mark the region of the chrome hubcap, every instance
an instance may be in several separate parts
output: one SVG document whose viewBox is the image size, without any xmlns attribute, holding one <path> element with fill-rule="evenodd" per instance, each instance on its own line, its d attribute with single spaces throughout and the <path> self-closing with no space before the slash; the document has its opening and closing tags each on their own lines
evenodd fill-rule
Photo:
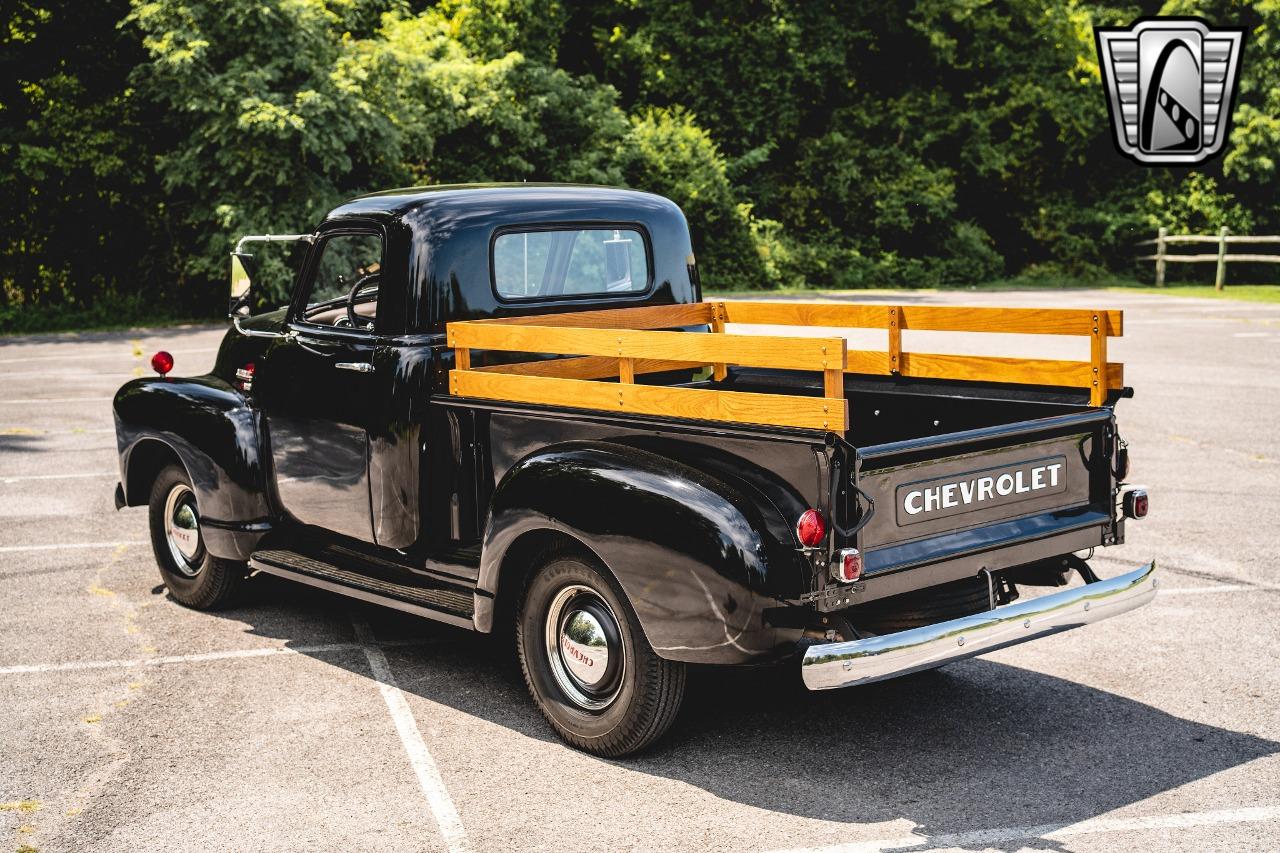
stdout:
<svg viewBox="0 0 1280 853">
<path fill-rule="evenodd" d="M 164 514 L 166 540 L 175 564 L 180 572 L 189 577 L 193 577 L 200 571 L 203 550 L 199 526 L 199 518 L 194 494 L 190 488 L 184 484 L 174 485 L 167 498 Z"/>
<path fill-rule="evenodd" d="M 574 610 L 566 619 L 561 634 L 561 645 L 564 661 L 571 675 L 586 686 L 595 686 L 604 678 L 609 658 L 609 649 L 603 628 L 597 618 L 586 611 Z"/>
<path fill-rule="evenodd" d="M 549 607 L 546 623 L 546 648 L 553 676 L 568 700 L 583 710 L 598 711 L 608 707 L 616 697 L 621 685 L 625 662 L 616 618 L 610 608 L 595 592 L 584 586 L 572 585 L 558 592 Z"/>
</svg>

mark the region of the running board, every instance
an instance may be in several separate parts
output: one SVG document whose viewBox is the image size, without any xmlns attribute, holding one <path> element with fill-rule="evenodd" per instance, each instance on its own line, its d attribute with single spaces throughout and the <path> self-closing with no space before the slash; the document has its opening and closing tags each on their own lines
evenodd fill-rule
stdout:
<svg viewBox="0 0 1280 853">
<path fill-rule="evenodd" d="M 277 550 L 254 551 L 248 563 L 255 570 L 360 600 L 469 629 L 475 628 L 472 616 L 474 599 L 472 595 L 459 591 L 403 585 L 345 570 L 291 551 Z"/>
</svg>

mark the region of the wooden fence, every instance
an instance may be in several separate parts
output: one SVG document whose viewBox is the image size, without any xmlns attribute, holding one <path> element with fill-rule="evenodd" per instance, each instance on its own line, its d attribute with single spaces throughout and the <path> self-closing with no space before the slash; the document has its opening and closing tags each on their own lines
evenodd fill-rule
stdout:
<svg viewBox="0 0 1280 853">
<path fill-rule="evenodd" d="M 449 386 L 453 395 L 523 403 L 540 403 L 598 410 L 844 432 L 849 425 L 843 378 L 848 373 L 1089 388 L 1092 405 L 1103 405 L 1110 390 L 1123 387 L 1123 365 L 1107 361 L 1107 339 L 1123 335 L 1123 315 L 1116 310 L 817 304 L 788 302 L 706 302 L 686 305 L 653 306 L 448 323 L 447 338 L 456 355 Z M 1072 361 L 908 352 L 902 346 L 902 330 L 1071 335 L 1090 339 L 1090 360 Z M 731 365 L 813 371 L 823 378 L 822 397 L 640 384 L 637 375 L 710 366 L 718 385 Z M 882 329 L 888 332 L 885 350 L 850 351 L 844 337 L 725 334 L 725 323 L 810 327 Z M 472 366 L 472 349 L 577 357 Z M 709 325 L 711 333 L 662 330 L 696 325 Z"/>
<path fill-rule="evenodd" d="M 1227 246 L 1231 244 L 1280 244 L 1280 236 L 1233 236 L 1227 227 L 1223 226 L 1217 235 L 1168 235 L 1165 228 L 1159 228 L 1157 239 L 1144 241 L 1138 245 L 1156 245 L 1156 252 L 1152 255 L 1142 256 L 1140 260 L 1155 260 L 1155 284 L 1159 287 L 1164 286 L 1166 263 L 1172 262 L 1189 263 L 1199 263 L 1216 262 L 1215 289 L 1220 291 L 1224 288 L 1227 262 L 1280 263 L 1280 254 L 1226 254 Z M 1166 253 L 1169 244 L 1205 244 L 1216 244 L 1218 251 L 1214 254 L 1179 255 Z"/>
</svg>

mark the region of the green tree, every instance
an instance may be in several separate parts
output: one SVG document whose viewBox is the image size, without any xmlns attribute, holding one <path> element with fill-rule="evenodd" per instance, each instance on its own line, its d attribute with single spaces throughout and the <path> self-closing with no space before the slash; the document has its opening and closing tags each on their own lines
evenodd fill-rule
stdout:
<svg viewBox="0 0 1280 853">
<path fill-rule="evenodd" d="M 0 216 L 4 216 L 1 327 L 12 328 L 37 311 L 163 310 L 214 315 L 221 308 L 226 253 L 237 233 L 309 229 L 332 205 L 361 192 L 408 184 L 536 180 L 623 184 L 668 195 L 687 211 L 704 280 L 714 287 L 935 285 L 973 282 L 1028 270 L 1087 277 L 1135 270 L 1136 243 L 1158 228 L 1278 232 L 1280 173 L 1280 4 L 1273 0 L 1112 7 L 1075 0 L 885 0 L 857 5 L 786 0 L 413 0 L 111 0 L 86 6 L 61 0 L 16 0 L 0 38 Z M 1191 14 L 1248 28 L 1236 119 L 1225 156 L 1195 169 L 1140 168 L 1114 152 L 1091 28 L 1155 14 Z"/>
<path fill-rule="evenodd" d="M 24 312 L 86 307 L 132 299 L 136 303 L 156 299 L 160 268 L 150 251 L 161 236 L 153 216 L 157 187 L 150 161 L 152 122 L 127 87 L 127 76 L 143 56 L 138 44 L 115 28 L 128 9 L 125 0 L 88 4 L 69 2 L 19 2 L 9 7 L 5 29 L 0 34 L 0 235 L 0 329 Z"/>
</svg>

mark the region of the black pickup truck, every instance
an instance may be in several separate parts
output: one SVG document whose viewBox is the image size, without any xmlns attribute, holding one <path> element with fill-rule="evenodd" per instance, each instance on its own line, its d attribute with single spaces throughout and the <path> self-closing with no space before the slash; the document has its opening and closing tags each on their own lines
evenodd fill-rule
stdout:
<svg viewBox="0 0 1280 853">
<path fill-rule="evenodd" d="M 197 610 L 224 606 L 254 572 L 265 572 L 478 632 L 511 632 L 533 699 L 566 742 L 599 755 L 624 756 L 660 738 L 679 708 L 688 665 L 796 662 L 809 689 L 856 685 L 915 671 L 1123 613 L 1155 595 L 1154 565 L 1102 581 L 1077 554 L 1123 541 L 1125 520 L 1147 514 L 1146 491 L 1123 484 L 1128 465 L 1113 406 L 1126 395 L 1120 366 L 1106 361 L 1106 340 L 1122 333 L 1120 312 L 703 301 L 687 223 L 677 205 L 652 194 L 596 187 L 527 184 L 395 190 L 356 198 L 332 211 L 313 234 L 244 238 L 232 256 L 232 321 L 210 374 L 179 379 L 166 352 L 152 359 L 159 376 L 127 382 L 114 398 L 121 475 L 116 506 L 149 506 L 154 553 L 172 598 Z M 902 349 L 904 330 L 1081 334 L 1091 341 L 1091 362 L 922 354 Z M 287 306 L 257 310 L 255 240 L 294 240 L 304 255 Z M 889 340 L 884 352 L 848 351 L 844 338 L 726 333 L 725 325 L 883 328 Z M 1069 587 L 1017 601 L 1024 586 Z"/>
</svg>

